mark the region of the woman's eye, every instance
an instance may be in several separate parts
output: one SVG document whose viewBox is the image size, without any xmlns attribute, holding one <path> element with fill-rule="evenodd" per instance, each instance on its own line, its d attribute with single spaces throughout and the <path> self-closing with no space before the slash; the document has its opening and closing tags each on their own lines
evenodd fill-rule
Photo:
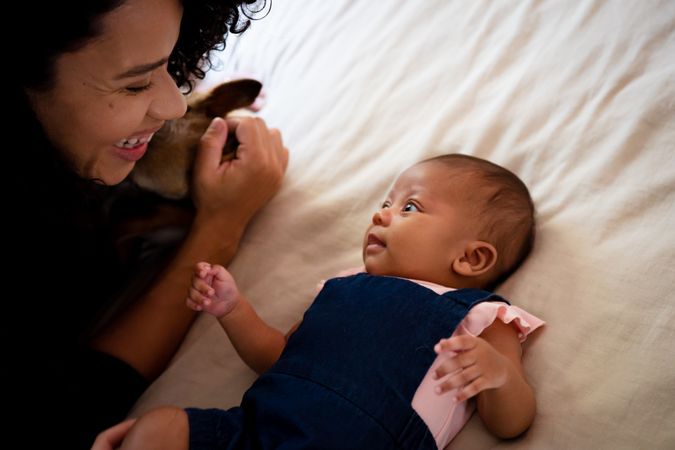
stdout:
<svg viewBox="0 0 675 450">
<path fill-rule="evenodd" d="M 419 210 L 417 206 L 412 202 L 407 202 L 403 208 L 403 212 L 419 212 Z"/>
<path fill-rule="evenodd" d="M 148 90 L 152 85 L 152 83 L 147 83 L 147 84 L 140 86 L 129 86 L 125 88 L 126 90 L 127 91 L 134 94 L 142 92 Z"/>
</svg>

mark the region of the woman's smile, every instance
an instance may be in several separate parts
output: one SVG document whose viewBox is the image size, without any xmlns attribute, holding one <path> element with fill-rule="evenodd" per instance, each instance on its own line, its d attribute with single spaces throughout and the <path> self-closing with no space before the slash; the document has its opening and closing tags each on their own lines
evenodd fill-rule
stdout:
<svg viewBox="0 0 675 450">
<path fill-rule="evenodd" d="M 146 130 L 123 139 L 114 144 L 114 150 L 118 156 L 125 160 L 133 162 L 137 161 L 144 156 L 145 152 L 147 151 L 148 145 L 155 133 L 160 128 L 155 128 L 151 130 Z"/>
</svg>

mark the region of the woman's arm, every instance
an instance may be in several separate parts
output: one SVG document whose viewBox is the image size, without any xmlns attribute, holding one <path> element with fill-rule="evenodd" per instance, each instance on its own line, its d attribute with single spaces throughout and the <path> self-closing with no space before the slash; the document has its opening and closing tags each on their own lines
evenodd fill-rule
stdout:
<svg viewBox="0 0 675 450">
<path fill-rule="evenodd" d="M 234 130 L 240 143 L 237 159 L 221 163 L 221 151 L 227 135 L 227 127 L 222 119 L 215 119 L 201 140 L 194 170 L 194 201 L 197 212 L 188 235 L 172 261 L 149 289 L 90 342 L 94 349 L 110 354 L 128 363 L 149 380 L 156 378 L 165 367 L 181 343 L 195 316 L 194 312 L 185 307 L 184 302 L 195 263 L 204 260 L 227 264 L 235 254 L 245 228 L 252 217 L 279 189 L 288 158 L 288 152 L 283 145 L 278 130 L 269 129 L 260 118 L 243 118 L 239 120 L 228 120 L 229 127 Z"/>
</svg>

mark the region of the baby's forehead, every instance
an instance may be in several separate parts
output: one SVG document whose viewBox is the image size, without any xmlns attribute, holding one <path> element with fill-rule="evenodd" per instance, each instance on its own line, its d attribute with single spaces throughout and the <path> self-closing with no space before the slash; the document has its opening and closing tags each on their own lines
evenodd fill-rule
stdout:
<svg viewBox="0 0 675 450">
<path fill-rule="evenodd" d="M 474 171 L 466 170 L 436 161 L 426 161 L 412 166 L 405 170 L 397 177 L 392 190 L 409 190 L 413 191 L 426 190 L 446 190 L 451 193 L 476 188 L 482 184 L 480 177 L 476 175 Z"/>
</svg>

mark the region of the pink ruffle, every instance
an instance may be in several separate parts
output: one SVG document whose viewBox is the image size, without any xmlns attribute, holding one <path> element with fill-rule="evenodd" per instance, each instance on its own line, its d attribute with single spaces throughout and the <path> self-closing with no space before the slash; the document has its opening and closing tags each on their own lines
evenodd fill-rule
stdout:
<svg viewBox="0 0 675 450">
<path fill-rule="evenodd" d="M 525 341 L 526 337 L 535 330 L 543 325 L 544 321 L 516 306 L 495 302 L 484 302 L 475 306 L 458 326 L 453 336 L 467 334 L 478 336 L 498 318 L 505 324 L 511 324 L 515 326 L 518 332 L 518 336 L 521 343 Z"/>
<path fill-rule="evenodd" d="M 439 448 L 444 448 L 457 434 L 469 419 L 475 408 L 474 401 L 455 403 L 453 399 L 454 395 L 453 391 L 440 395 L 436 394 L 434 390 L 439 381 L 433 379 L 431 375 L 437 366 L 441 363 L 443 356 L 439 355 L 434 362 L 418 388 L 411 404 L 415 410 L 428 426 Z M 521 344 L 531 332 L 544 325 L 544 321 L 518 307 L 496 302 L 483 302 L 474 307 L 458 326 L 452 336 L 456 336 L 468 334 L 478 336 L 497 319 L 506 324 L 512 324 L 517 330 Z"/>
</svg>

